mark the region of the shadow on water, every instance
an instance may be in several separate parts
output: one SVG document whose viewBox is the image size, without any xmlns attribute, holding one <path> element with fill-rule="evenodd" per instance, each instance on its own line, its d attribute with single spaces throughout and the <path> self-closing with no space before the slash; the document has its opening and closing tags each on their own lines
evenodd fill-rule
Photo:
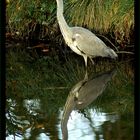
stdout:
<svg viewBox="0 0 140 140">
<path fill-rule="evenodd" d="M 62 66 L 56 61 L 46 58 L 45 59 L 41 58 L 33 62 L 22 52 L 16 52 L 15 50 L 9 52 L 7 55 L 6 78 L 6 140 L 13 140 L 11 139 L 20 140 L 60 140 L 69 138 L 69 140 L 119 140 L 132 140 L 133 138 L 133 99 L 133 86 L 131 78 L 122 73 L 126 72 L 131 75 L 133 73 L 124 65 L 119 65 L 120 67 L 116 69 L 98 71 L 98 67 L 96 67 L 97 72 L 93 74 L 87 79 L 84 75 L 84 67 L 78 65 L 72 61 Z M 107 62 L 105 67 L 109 67 Z M 80 80 L 82 76 L 85 79 Z"/>
</svg>

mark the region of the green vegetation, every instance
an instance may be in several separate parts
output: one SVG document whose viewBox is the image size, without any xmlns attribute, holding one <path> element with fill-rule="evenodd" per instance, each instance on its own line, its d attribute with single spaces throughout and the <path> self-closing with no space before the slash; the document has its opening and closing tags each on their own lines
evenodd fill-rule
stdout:
<svg viewBox="0 0 140 140">
<path fill-rule="evenodd" d="M 78 26 L 82 26 L 88 28 L 96 33 L 104 35 L 108 34 L 109 38 L 114 41 L 114 44 L 123 47 L 132 44 L 134 40 L 133 36 L 134 30 L 134 1 L 130 0 L 99 0 L 95 1 L 91 0 L 64 0 L 64 6 L 65 12 L 64 14 L 69 25 L 73 26 L 77 25 Z M 14 2 L 10 1 L 7 5 L 7 22 L 9 26 L 9 30 L 12 34 L 17 33 L 19 38 L 22 38 L 32 36 L 37 30 L 39 39 L 45 38 L 47 35 L 50 36 L 56 37 L 58 30 L 56 23 L 57 23 L 56 16 L 56 4 L 55 0 L 51 1 L 50 0 L 42 1 L 38 0 L 36 1 L 30 0 L 32 1 L 16 0 Z"/>
<path fill-rule="evenodd" d="M 12 38 L 32 41 L 32 39 L 39 41 L 34 45 L 35 47 L 13 43 L 8 43 L 6 47 L 6 100 L 6 115 L 9 114 L 6 121 L 8 134 L 16 134 L 19 132 L 23 132 L 23 138 L 27 128 L 31 128 L 33 133 L 32 134 L 33 140 L 39 134 L 42 127 L 46 129 L 45 131 L 49 133 L 52 137 L 57 135 L 57 129 L 56 125 L 59 119 L 58 112 L 64 105 L 71 88 L 78 82 L 84 78 L 85 72 L 84 62 L 82 57 L 72 53 L 67 54 L 63 49 L 62 38 L 61 34 L 59 30 L 56 18 L 56 4 L 55 0 L 41 0 L 33 1 L 17 0 L 13 1 L 7 0 L 6 19 L 7 17 L 7 41 L 13 41 L 8 38 L 9 34 Z M 133 45 L 134 39 L 133 35 L 134 33 L 134 1 L 130 0 L 82 0 L 64 0 L 64 15 L 67 21 L 70 26 L 82 26 L 88 28 L 107 43 L 113 47 L 113 43 L 119 51 L 133 51 L 133 46 L 131 49 L 129 46 Z M 93 66 L 89 60 L 88 71 L 91 77 L 101 72 L 107 71 L 116 66 L 117 70 L 117 74 L 109 84 L 103 94 L 96 99 L 89 107 L 94 107 L 98 112 L 98 109 L 102 109 L 102 111 L 107 113 L 117 112 L 121 118 L 114 124 L 114 127 L 120 125 L 120 120 L 122 125 L 118 127 L 120 133 L 123 129 L 123 135 L 131 134 L 133 129 L 134 111 L 134 69 L 132 57 L 126 54 L 119 55 L 119 62 L 104 58 L 94 58 L 96 66 Z M 33 112 L 29 112 L 26 107 L 23 106 L 26 99 L 36 100 L 40 101 L 40 105 L 41 110 L 36 109 L 37 114 L 35 117 Z M 45 40 L 47 53 L 43 55 L 39 55 L 37 48 L 42 43 Z M 87 109 L 80 111 L 87 114 L 88 114 Z M 28 120 L 30 124 L 24 124 L 24 120 Z M 106 129 L 108 122 L 103 126 L 106 131 Z M 113 135 L 117 134 L 115 128 Z M 111 40 L 112 45 L 106 40 Z M 30 105 L 30 110 L 33 108 Z M 122 128 L 124 125 L 126 129 Z"/>
<path fill-rule="evenodd" d="M 48 28 L 52 29 L 51 28 L 50 26 L 48 27 L 49 22 L 53 15 L 52 14 L 55 8 L 54 2 L 52 1 L 46 0 L 48 1 L 44 1 L 36 0 L 38 1 L 30 0 L 32 1 L 18 0 L 13 1 L 9 1 L 7 5 L 7 15 L 8 31 L 14 35 L 16 35 L 18 32 L 18 37 L 24 39 L 26 38 L 24 37 L 32 37 L 33 34 L 39 27 L 38 38 L 43 38 L 48 32 Z M 47 26 L 43 26 L 44 23 Z"/>
<path fill-rule="evenodd" d="M 28 98 L 44 96 L 50 96 L 52 99 L 56 97 L 55 92 L 62 93 L 66 98 L 70 90 L 76 83 L 84 78 L 85 70 L 84 63 L 80 63 L 84 61 L 79 55 L 80 60 L 74 59 L 70 55 L 66 62 L 62 64 L 58 57 L 48 57 L 50 56 L 39 58 L 36 60 L 32 57 L 24 50 L 14 48 L 7 52 L 6 75 L 6 85 L 7 97 L 14 95 L 19 96 L 23 98 Z M 117 66 L 117 74 L 113 80 L 103 94 L 99 100 L 102 99 L 104 100 L 99 103 L 101 107 L 102 102 L 103 106 L 109 102 L 112 104 L 109 108 L 109 110 L 111 106 L 113 111 L 114 107 L 118 110 L 129 110 L 129 109 L 133 110 L 133 103 L 134 73 L 132 63 L 128 62 L 119 62 L 115 64 Z M 104 63 L 98 62 L 95 69 L 89 62 L 88 72 L 90 76 L 94 76 L 99 73 L 109 70 L 114 67 L 114 62 L 108 62 L 107 59 Z M 58 96 L 58 100 L 61 104 L 65 102 L 63 96 Z M 50 92 L 52 94 L 46 94 Z M 98 99 L 97 101 L 97 105 L 98 107 Z M 107 106 L 104 108 L 108 108 Z M 60 101 L 63 100 L 63 102 Z M 58 104 L 55 105 L 58 106 Z"/>
<path fill-rule="evenodd" d="M 130 41 L 130 34 L 132 30 L 134 27 L 134 1 L 132 0 L 115 0 L 117 1 L 111 0 L 99 0 L 95 1 L 89 0 L 78 0 L 80 1 L 73 0 L 73 2 L 69 1 L 69 2 L 67 5 L 68 10 L 66 10 L 66 15 L 71 19 L 69 20 L 72 24 L 73 25 L 84 26 L 101 34 L 103 34 L 114 33 L 116 41 L 122 41 L 125 39 L 127 39 L 127 41 Z"/>
<path fill-rule="evenodd" d="M 58 56 L 50 57 L 49 56 L 34 58 L 30 56 L 26 50 L 20 48 L 13 48 L 7 49 L 6 58 L 6 109 L 8 117 L 6 121 L 8 134 L 15 134 L 21 131 L 23 138 L 27 129 L 31 127 L 31 137 L 35 137 L 39 135 L 42 127 L 52 136 L 58 136 L 56 131 L 59 131 L 55 124 L 58 124 L 59 117 L 58 115 L 59 109 L 63 108 L 66 101 L 68 95 L 71 89 L 76 83 L 80 81 L 84 78 L 85 70 L 83 58 L 79 56 L 79 59 L 74 59 L 73 55 L 68 57 L 70 58 L 66 58 L 65 64 L 60 61 Z M 94 107 L 98 111 L 99 109 L 104 112 L 109 113 L 115 112 L 121 116 L 121 121 L 125 124 L 121 124 L 120 128 L 118 125 L 120 132 L 125 125 L 126 129 L 122 132 L 125 137 L 129 129 L 131 131 L 130 136 L 132 134 L 133 126 L 134 98 L 133 94 L 134 90 L 134 76 L 133 67 L 131 66 L 132 62 L 129 62 L 119 62 L 115 63 L 117 66 L 117 74 L 109 84 L 108 86 L 101 96 L 100 96 L 87 108 Z M 94 76 L 99 73 L 110 70 L 114 65 L 114 63 L 106 60 L 97 62 L 95 69 L 89 62 L 88 70 L 90 75 Z M 24 101 L 27 100 L 33 100 L 40 103 L 40 109 L 32 109 L 35 104 L 30 104 L 30 110 L 34 110 L 37 114 L 36 116 L 32 111 L 30 112 L 24 105 Z M 85 108 L 82 112 L 87 115 L 89 114 Z M 25 124 L 28 119 L 29 124 Z M 115 123 L 120 124 L 119 120 Z M 103 127 L 107 127 L 105 123 Z M 115 133 L 115 129 L 111 130 Z"/>
</svg>

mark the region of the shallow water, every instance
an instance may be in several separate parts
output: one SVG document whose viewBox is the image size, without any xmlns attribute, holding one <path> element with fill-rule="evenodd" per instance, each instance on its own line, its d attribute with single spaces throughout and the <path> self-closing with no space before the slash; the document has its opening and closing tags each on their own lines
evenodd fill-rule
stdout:
<svg viewBox="0 0 140 140">
<path fill-rule="evenodd" d="M 20 110 L 16 110 L 16 106 L 18 105 L 18 101 L 17 103 L 12 103 L 12 99 L 6 102 L 11 102 L 11 106 L 13 106 L 13 108 L 6 113 L 7 121 L 9 124 L 7 126 L 7 135 L 6 139 L 9 140 L 15 139 L 17 140 L 30 139 L 45 140 L 49 140 L 62 139 L 61 122 L 63 112 L 63 108 L 58 108 L 58 112 L 53 114 L 52 115 L 47 117 L 47 111 L 43 113 L 46 113 L 44 114 L 38 112 L 42 109 L 40 109 L 40 100 L 36 99 L 30 100 L 25 99 L 23 104 L 20 108 L 26 107 L 25 108 L 28 113 L 27 112 L 25 116 Z M 130 123 L 131 117 L 130 119 L 126 120 L 125 120 L 116 112 L 107 113 L 105 112 L 100 108 L 99 107 L 97 111 L 93 106 L 93 108 L 89 108 L 85 109 L 86 115 L 75 110 L 73 111 L 72 112 L 69 118 L 67 126 L 68 128 L 68 136 L 70 140 L 78 140 L 76 139 L 83 140 L 104 140 L 117 139 L 122 140 L 124 139 L 129 140 L 133 139 L 133 127 L 131 126 L 127 127 L 127 123 Z M 10 128 L 12 132 L 8 132 Z M 133 125 L 132 121 L 130 125 Z"/>
<path fill-rule="evenodd" d="M 75 66 L 73 70 L 74 72 L 73 74 L 70 67 L 69 67 L 68 71 L 64 69 L 68 68 L 64 66 L 61 70 L 55 67 L 55 69 L 51 66 L 49 61 L 49 67 L 47 67 L 45 62 L 46 58 L 32 65 L 30 62 L 24 62 L 28 60 L 16 58 L 17 56 L 14 51 L 13 55 L 8 55 L 9 59 L 7 60 L 6 83 L 6 97 L 7 95 L 6 104 L 6 140 L 23 140 L 27 139 L 32 140 L 61 140 L 67 128 L 68 136 L 68 140 L 132 140 L 134 136 L 133 118 L 133 84 L 127 79 L 131 78 L 127 76 L 121 76 L 118 74 L 122 74 L 120 69 L 117 69 L 117 73 L 114 81 L 111 74 L 108 81 L 106 81 L 107 77 L 104 77 L 104 71 L 100 72 L 98 80 L 94 73 L 93 76 L 89 76 L 89 79 L 84 79 L 84 74 L 79 69 L 75 75 Z M 56 63 L 55 66 L 60 64 Z M 24 55 L 20 56 L 23 58 Z M 64 132 L 62 135 L 62 130 Z M 57 77 L 61 77 L 60 79 Z M 104 86 L 100 86 L 104 84 Z"/>
</svg>

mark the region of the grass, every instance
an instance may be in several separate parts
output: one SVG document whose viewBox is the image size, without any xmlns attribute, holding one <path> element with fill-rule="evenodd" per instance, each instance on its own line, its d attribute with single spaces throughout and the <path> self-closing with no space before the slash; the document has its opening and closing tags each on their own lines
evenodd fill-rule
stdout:
<svg viewBox="0 0 140 140">
<path fill-rule="evenodd" d="M 62 94 L 66 92 L 65 98 L 66 98 L 70 90 L 76 83 L 84 78 L 85 71 L 84 62 L 83 58 L 79 56 L 78 58 L 74 59 L 74 56 L 69 56 L 64 64 L 60 62 L 58 57 L 52 58 L 48 56 L 47 58 L 43 57 L 35 60 L 24 50 L 14 49 L 7 52 L 6 57 L 7 55 L 6 64 L 6 89 L 7 97 L 14 95 L 20 96 L 23 98 L 32 98 L 32 96 L 39 97 L 43 95 L 49 96 L 51 95 L 46 93 L 50 93 L 53 95 L 57 92 Z M 110 102 L 114 106 L 108 106 L 114 108 L 115 104 L 117 109 L 121 109 L 123 105 L 127 107 L 133 106 L 133 99 L 134 77 L 134 72 L 131 63 L 121 62 L 116 63 L 112 62 L 103 59 L 96 62 L 95 60 L 96 64 L 95 69 L 89 62 L 88 71 L 90 76 L 94 76 L 99 73 L 110 70 L 116 65 L 117 67 L 117 77 L 111 82 L 103 95 L 106 95 L 100 98 L 103 99 L 103 104 Z M 59 100 L 63 100 L 63 98 L 58 95 Z M 117 108 L 119 103 L 121 108 Z M 53 100 L 54 96 L 51 96 Z M 98 99 L 97 101 L 96 103 L 98 103 Z"/>
<path fill-rule="evenodd" d="M 115 38 L 118 42 L 121 38 L 121 41 L 124 40 L 124 36 L 128 40 L 130 41 L 131 39 L 129 37 L 130 33 L 132 28 L 134 28 L 134 1 L 130 0 L 131 1 L 126 0 L 122 1 L 116 0 L 118 1 L 108 0 L 104 0 L 106 1 L 100 0 L 94 1 L 90 0 L 84 1 L 86 0 L 81 0 L 77 1 L 75 0 L 71 1 L 71 0 L 67 3 L 66 7 L 66 11 L 65 14 L 68 19 L 72 26 L 73 25 L 83 26 L 95 31 L 96 32 L 101 34 L 105 34 L 113 32 L 115 34 Z M 118 35 L 119 33 L 119 37 Z"/>
<path fill-rule="evenodd" d="M 46 31 L 48 34 L 48 26 L 52 11 L 55 9 L 55 5 L 53 1 L 48 1 L 50 0 L 44 1 L 45 2 L 39 0 L 35 1 L 31 0 L 32 1 L 25 2 L 24 0 L 18 1 L 20 0 L 17 0 L 13 2 L 10 1 L 7 3 L 6 12 L 7 21 L 8 25 L 7 32 L 10 32 L 16 38 L 25 39 L 29 38 L 33 38 L 35 33 L 36 32 L 37 39 L 44 38 L 42 37 L 46 36 Z M 47 20 L 47 24 L 46 22 Z M 47 26 L 44 26 L 45 25 Z"/>
<path fill-rule="evenodd" d="M 69 25 L 74 26 L 82 26 L 87 28 L 98 34 L 107 35 L 114 40 L 114 44 L 124 48 L 128 45 L 133 43 L 134 23 L 134 0 L 115 0 L 117 1 L 109 0 L 99 0 L 95 1 L 91 0 L 65 0 L 64 2 L 65 16 Z M 34 1 L 32 0 L 26 3 L 25 4 L 24 0 L 19 1 L 17 0 L 13 2 L 10 1 L 7 5 L 7 21 L 10 33 L 13 34 L 19 38 L 25 39 L 26 38 L 33 38 L 36 36 L 37 39 L 43 39 L 48 37 L 46 36 L 52 36 L 53 40 L 55 38 L 58 32 L 58 29 L 56 23 L 56 1 L 39 1 L 41 0 Z"/>
</svg>

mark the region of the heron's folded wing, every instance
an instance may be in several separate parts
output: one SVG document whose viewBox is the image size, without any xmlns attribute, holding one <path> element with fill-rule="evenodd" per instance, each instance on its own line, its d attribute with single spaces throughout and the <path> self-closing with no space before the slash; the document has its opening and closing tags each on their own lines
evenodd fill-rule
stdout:
<svg viewBox="0 0 140 140">
<path fill-rule="evenodd" d="M 72 30 L 73 30 L 73 34 L 72 38 L 73 42 L 76 42 L 74 43 L 78 45 L 77 46 L 79 49 L 80 50 L 89 56 L 98 56 L 98 55 L 102 56 L 102 52 L 105 50 L 103 49 L 107 47 L 102 40 L 101 40 L 94 34 L 90 31 L 86 29 L 79 27 L 73 27 Z"/>
</svg>

